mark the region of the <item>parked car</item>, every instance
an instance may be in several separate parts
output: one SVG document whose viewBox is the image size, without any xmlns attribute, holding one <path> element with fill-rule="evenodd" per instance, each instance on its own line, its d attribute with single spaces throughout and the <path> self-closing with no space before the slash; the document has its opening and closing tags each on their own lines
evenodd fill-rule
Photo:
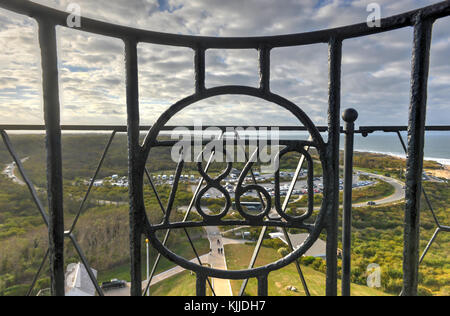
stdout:
<svg viewBox="0 0 450 316">
<path fill-rule="evenodd" d="M 125 288 L 127 285 L 126 281 L 115 279 L 110 280 L 112 281 L 104 282 L 102 283 L 101 288 L 104 290 L 108 290 L 121 288 Z"/>
<path fill-rule="evenodd" d="M 376 205 L 376 202 L 370 201 L 367 203 L 367 205 L 372 206 Z"/>
</svg>

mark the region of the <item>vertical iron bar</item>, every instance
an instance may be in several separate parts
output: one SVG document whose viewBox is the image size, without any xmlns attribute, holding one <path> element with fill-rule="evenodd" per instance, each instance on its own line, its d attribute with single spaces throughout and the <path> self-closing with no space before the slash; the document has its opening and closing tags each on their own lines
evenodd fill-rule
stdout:
<svg viewBox="0 0 450 316">
<path fill-rule="evenodd" d="M 196 94 L 201 94 L 205 89 L 205 49 L 200 47 L 195 50 L 195 58 L 194 62 L 195 72 L 195 88 Z"/>
<path fill-rule="evenodd" d="M 258 51 L 259 53 L 259 65 L 260 85 L 260 89 L 265 93 L 269 93 L 270 91 L 270 49 L 266 47 L 260 47 Z"/>
<path fill-rule="evenodd" d="M 258 277 L 258 296 L 265 297 L 269 296 L 268 295 L 268 275 L 264 274 L 264 275 Z"/>
<path fill-rule="evenodd" d="M 329 170 L 323 170 L 330 175 L 331 183 L 329 185 L 332 189 L 330 193 L 331 206 L 328 210 L 327 236 L 326 257 L 327 264 L 326 287 L 326 292 L 327 296 L 337 296 L 337 259 L 338 237 L 338 222 L 339 200 L 339 153 L 340 131 L 340 104 L 341 82 L 342 40 L 335 38 L 331 38 L 329 42 L 329 96 L 328 123 L 329 127 L 328 132 L 327 158 L 329 162 Z"/>
<path fill-rule="evenodd" d="M 345 128 L 344 175 L 343 213 L 342 224 L 342 243 L 343 247 L 342 262 L 342 296 L 351 296 L 351 249 L 352 213 L 352 200 L 353 178 L 353 157 L 354 135 L 354 123 L 359 115 L 355 109 L 347 109 L 343 115 L 343 119 L 346 123 Z"/>
<path fill-rule="evenodd" d="M 431 40 L 433 21 L 429 20 L 422 20 L 420 12 L 416 17 L 414 29 L 414 42 L 412 62 L 411 95 L 411 101 L 409 111 L 408 142 L 408 153 L 406 179 L 406 195 L 405 218 L 404 245 L 403 272 L 403 286 L 402 295 L 407 296 L 416 296 L 418 284 L 419 248 L 420 226 L 420 204 L 422 188 L 422 181 L 424 150 L 425 126 L 427 98 L 427 89 Z"/>
<path fill-rule="evenodd" d="M 143 185 L 141 172 L 145 167 L 145 163 L 142 158 L 142 149 L 139 143 L 139 126 L 140 122 L 139 111 L 138 70 L 137 42 L 132 39 L 125 40 L 126 88 L 127 98 L 128 132 L 129 179 L 130 213 L 130 245 L 131 267 L 131 296 L 142 296 L 141 245 L 143 214 L 144 204 L 139 194 Z"/>
<path fill-rule="evenodd" d="M 196 296 L 202 297 L 206 296 L 206 282 L 207 276 L 203 274 L 198 273 L 197 275 L 196 286 Z"/>
<path fill-rule="evenodd" d="M 56 30 L 54 24 L 44 19 L 38 19 L 39 31 L 39 41 L 41 53 L 43 93 L 44 116 L 46 131 L 47 165 L 47 180 L 49 208 L 49 237 L 51 286 L 52 296 L 65 296 L 64 249 L 64 225 L 63 202 L 62 158 L 59 92 Z"/>
</svg>

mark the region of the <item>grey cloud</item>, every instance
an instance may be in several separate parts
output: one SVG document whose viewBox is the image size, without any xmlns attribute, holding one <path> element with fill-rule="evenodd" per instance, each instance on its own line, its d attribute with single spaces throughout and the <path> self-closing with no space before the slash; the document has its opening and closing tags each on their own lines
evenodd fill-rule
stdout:
<svg viewBox="0 0 450 316">
<path fill-rule="evenodd" d="M 313 0 L 228 0 L 169 0 L 169 8 L 178 8 L 174 13 L 158 11 L 158 0 L 121 1 L 117 0 L 77 0 L 84 15 L 115 23 L 163 32 L 215 36 L 237 36 L 268 35 L 303 32 L 355 23 L 364 22 L 368 14 L 365 9 L 370 0 L 357 0 L 353 1 L 335 0 L 317 10 Z M 412 31 L 408 29 L 344 42 L 342 97 L 342 107 L 355 106 L 360 112 L 359 124 L 397 124 L 406 123 L 409 98 L 409 84 Z M 105 119 L 112 123 L 123 122 L 126 116 L 124 108 L 125 92 L 123 45 L 121 41 L 82 33 L 72 30 L 59 30 L 60 58 L 64 66 L 61 71 L 63 122 L 90 123 Z M 326 121 L 328 78 L 327 61 L 327 44 L 310 47 L 274 50 L 272 54 L 272 90 L 299 104 L 318 125 Z M 193 50 L 144 44 L 139 46 L 139 79 L 143 121 L 151 123 L 171 104 L 181 98 L 193 93 Z M 0 54 L 0 84 L 10 87 L 18 86 L 25 87 L 21 93 L 14 93 L 0 97 L 0 104 L 13 104 L 18 107 L 33 108 L 36 116 L 41 115 L 39 57 L 36 53 L 37 43 L 33 20 L 0 12 L 0 43 L 7 47 Z M 429 123 L 448 121 L 448 84 L 450 80 L 450 68 L 448 64 L 450 45 L 448 34 L 450 18 L 435 23 L 430 75 Z M 207 52 L 207 86 L 226 84 L 242 84 L 254 86 L 258 81 L 257 51 L 232 51 L 212 50 Z M 245 123 L 255 119 L 254 110 L 262 102 L 245 98 L 224 97 L 212 100 L 185 113 L 186 120 L 202 117 L 206 120 L 233 120 Z M 377 0 L 382 6 L 383 17 L 433 3 L 425 0 Z M 270 124 L 285 124 L 294 121 L 276 106 L 265 107 L 265 112 L 256 118 L 260 122 L 264 121 Z M 40 3 L 64 10 L 70 0 L 35 0 Z M 15 116 L 26 121 L 31 119 L 23 114 Z M 69 69 L 83 68 L 89 71 L 74 72 Z M 208 112 L 211 108 L 204 104 L 213 106 L 214 111 Z"/>
</svg>

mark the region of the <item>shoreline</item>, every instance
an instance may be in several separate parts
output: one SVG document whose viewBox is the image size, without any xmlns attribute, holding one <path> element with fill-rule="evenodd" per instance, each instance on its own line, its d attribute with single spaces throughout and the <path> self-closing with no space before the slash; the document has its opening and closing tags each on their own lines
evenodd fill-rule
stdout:
<svg viewBox="0 0 450 316">
<path fill-rule="evenodd" d="M 406 159 L 406 154 L 401 154 L 389 152 L 385 152 L 377 151 L 362 149 L 355 149 L 354 152 L 363 153 L 380 154 L 394 157 L 404 159 Z M 444 158 L 442 158 L 424 157 L 425 162 L 426 161 L 433 161 L 437 162 L 447 168 L 450 168 L 450 159 Z"/>
</svg>

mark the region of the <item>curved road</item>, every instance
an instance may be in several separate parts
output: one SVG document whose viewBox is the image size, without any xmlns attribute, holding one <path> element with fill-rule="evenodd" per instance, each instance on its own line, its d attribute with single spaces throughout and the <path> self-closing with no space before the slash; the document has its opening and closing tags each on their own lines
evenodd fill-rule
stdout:
<svg viewBox="0 0 450 316">
<path fill-rule="evenodd" d="M 372 201 L 377 203 L 377 205 L 388 204 L 396 202 L 403 200 L 405 196 L 405 192 L 404 188 L 405 184 L 398 180 L 380 175 L 369 173 L 366 172 L 366 174 L 374 178 L 376 178 L 388 183 L 393 186 L 395 190 L 393 194 L 387 197 L 377 200 Z M 353 204 L 353 207 L 362 207 L 367 206 L 367 202 L 363 202 L 365 203 L 361 203 Z"/>
</svg>

